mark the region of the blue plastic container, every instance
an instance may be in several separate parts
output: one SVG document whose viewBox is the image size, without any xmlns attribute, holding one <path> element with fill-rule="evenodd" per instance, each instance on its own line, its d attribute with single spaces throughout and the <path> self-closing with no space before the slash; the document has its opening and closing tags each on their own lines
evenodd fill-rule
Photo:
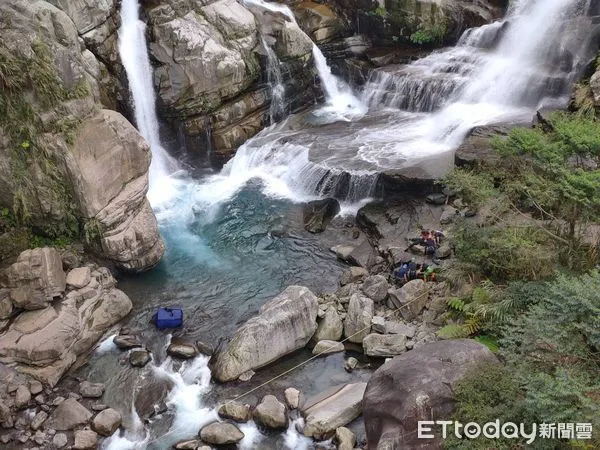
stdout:
<svg viewBox="0 0 600 450">
<path fill-rule="evenodd" d="M 156 312 L 153 317 L 153 321 L 155 325 L 158 329 L 177 328 L 181 327 L 183 324 L 183 312 L 181 308 L 165 308 L 161 307 Z"/>
</svg>

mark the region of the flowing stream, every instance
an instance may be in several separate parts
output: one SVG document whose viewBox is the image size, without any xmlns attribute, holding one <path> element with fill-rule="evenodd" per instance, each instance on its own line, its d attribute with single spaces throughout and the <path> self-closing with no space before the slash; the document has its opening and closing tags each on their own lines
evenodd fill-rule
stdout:
<svg viewBox="0 0 600 450">
<path fill-rule="evenodd" d="M 326 100 L 307 113 L 291 116 L 268 127 L 243 145 L 219 174 L 208 171 L 191 174 L 183 172 L 162 146 L 159 137 L 151 68 L 146 48 L 145 25 L 140 21 L 138 0 L 122 0 L 119 50 L 129 81 L 137 128 L 149 143 L 152 153 L 149 197 L 167 245 L 166 257 L 156 269 L 143 275 L 120 279 L 120 286 L 132 299 L 135 310 L 127 324 L 150 348 L 154 360 L 142 370 L 132 370 L 125 355 L 111 345 L 112 335 L 100 345 L 85 369 L 88 380 L 105 382 L 107 402 L 131 413 L 124 419 L 125 432 L 106 439 L 104 449 L 165 449 L 181 439 L 193 438 L 203 424 L 215 420 L 218 402 L 233 397 L 307 358 L 303 350 L 256 374 L 251 383 L 221 386 L 213 385 L 205 356 L 180 364 L 165 355 L 170 336 L 147 325 L 157 306 L 183 306 L 186 324 L 180 334 L 216 345 L 221 337 L 230 336 L 240 323 L 253 316 L 263 303 L 291 284 L 305 285 L 317 293 L 335 291 L 343 267 L 328 249 L 348 239 L 349 229 L 340 221 L 318 238 L 304 231 L 300 202 L 330 195 L 342 199 L 343 213 L 351 213 L 376 194 L 379 173 L 400 170 L 425 170 L 432 176 L 447 170 L 453 151 L 473 126 L 502 122 L 529 121 L 538 107 L 565 104 L 571 83 L 589 60 L 589 19 L 585 15 L 589 2 L 581 0 L 512 1 L 506 20 L 466 31 L 456 47 L 440 50 L 409 65 L 391 66 L 375 70 L 361 92 L 356 92 L 332 73 L 321 50 L 314 44 L 313 57 Z M 262 394 L 297 385 L 309 396 L 334 385 L 367 377 L 368 373 L 344 373 L 342 353 L 317 360 L 247 399 L 255 404 Z M 266 436 L 251 422 L 240 427 L 246 436 L 238 448 L 307 449 L 315 445 L 297 432 L 295 421 L 285 433 Z M 282 115 L 283 87 L 278 66 L 270 76 L 273 100 L 277 102 L 271 116 Z M 245 5 L 282 14 L 296 22 L 289 7 L 260 0 L 244 0 Z M 263 39 L 270 65 L 279 65 L 274 54 Z"/>
</svg>

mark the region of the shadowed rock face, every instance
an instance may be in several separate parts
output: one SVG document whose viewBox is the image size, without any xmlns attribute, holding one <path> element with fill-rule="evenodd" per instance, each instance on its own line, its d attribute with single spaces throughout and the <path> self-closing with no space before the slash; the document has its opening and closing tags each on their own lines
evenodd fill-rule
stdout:
<svg viewBox="0 0 600 450">
<path fill-rule="evenodd" d="M 452 390 L 455 384 L 462 379 L 469 370 L 482 363 L 497 362 L 496 357 L 484 346 L 472 340 L 463 339 L 431 343 L 398 356 L 387 362 L 377 370 L 369 381 L 364 395 L 363 412 L 367 436 L 368 449 L 385 448 L 441 448 L 441 442 L 432 440 L 423 441 L 417 438 L 417 421 L 422 420 L 446 420 L 450 418 L 454 407 Z"/>
<path fill-rule="evenodd" d="M 301 348 L 306 345 L 317 329 L 317 322 L 318 302 L 316 296 L 307 288 L 299 286 L 289 286 L 282 293 L 262 306 L 258 316 L 251 319 L 239 328 L 225 351 L 217 355 L 213 368 L 213 376 L 220 381 L 228 381 L 236 379 L 244 372 L 262 367 L 285 355 Z"/>
</svg>

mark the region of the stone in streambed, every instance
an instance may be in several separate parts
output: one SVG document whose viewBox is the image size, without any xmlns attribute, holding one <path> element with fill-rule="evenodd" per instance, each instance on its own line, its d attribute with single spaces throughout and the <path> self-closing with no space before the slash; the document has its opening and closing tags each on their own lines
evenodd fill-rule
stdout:
<svg viewBox="0 0 600 450">
<path fill-rule="evenodd" d="M 389 287 L 387 280 L 384 276 L 380 275 L 373 275 L 365 279 L 361 287 L 361 289 L 364 294 L 375 302 L 380 302 L 384 300 L 387 296 L 388 291 Z"/>
<path fill-rule="evenodd" d="M 79 267 L 69 271 L 66 278 L 66 284 L 71 287 L 77 289 L 83 288 L 89 284 L 91 280 L 91 271 L 89 267 Z"/>
<path fill-rule="evenodd" d="M 203 427 L 200 433 L 200 438 L 205 442 L 214 445 L 229 445 L 236 444 L 244 438 L 244 433 L 239 430 L 235 425 L 224 422 L 215 422 Z"/>
<path fill-rule="evenodd" d="M 15 407 L 18 409 L 23 409 L 28 405 L 31 400 L 31 394 L 27 386 L 23 385 L 19 385 L 16 391 L 15 396 Z"/>
<path fill-rule="evenodd" d="M 173 357 L 183 359 L 189 359 L 193 358 L 198 355 L 198 350 L 194 344 L 186 341 L 180 338 L 173 338 L 170 344 L 167 349 L 167 354 Z"/>
<path fill-rule="evenodd" d="M 98 434 L 91 430 L 80 430 L 75 432 L 74 444 L 73 449 L 76 450 L 87 450 L 96 449 L 98 444 Z"/>
<path fill-rule="evenodd" d="M 287 388 L 284 392 L 285 399 L 287 406 L 291 409 L 297 409 L 299 405 L 300 399 L 300 391 L 297 389 L 290 387 L 291 388 Z"/>
<path fill-rule="evenodd" d="M 356 443 L 356 437 L 352 431 L 345 427 L 338 427 L 335 432 L 335 440 L 337 443 L 337 450 L 354 450 Z"/>
<path fill-rule="evenodd" d="M 64 431 L 71 430 L 78 426 L 86 424 L 92 417 L 92 413 L 88 410 L 76 400 L 72 398 L 68 398 L 59 404 L 46 423 L 46 428 L 51 428 L 60 431 Z"/>
<path fill-rule="evenodd" d="M 250 418 L 250 410 L 249 405 L 245 405 L 235 402 L 229 402 L 224 404 L 219 408 L 218 412 L 219 416 L 224 418 L 233 420 L 237 422 L 247 422 Z"/>
<path fill-rule="evenodd" d="M 64 447 L 67 445 L 68 441 L 66 434 L 62 433 L 58 433 L 56 434 L 55 434 L 52 440 L 52 442 L 55 447 L 59 449 Z"/>
<path fill-rule="evenodd" d="M 275 429 L 283 429 L 287 427 L 287 423 L 286 408 L 284 404 L 278 401 L 276 397 L 272 395 L 266 395 L 255 409 L 253 412 L 253 417 L 256 422 L 268 428 Z"/>
<path fill-rule="evenodd" d="M 194 450 L 198 449 L 198 444 L 200 443 L 196 440 L 186 440 L 188 441 L 183 441 L 179 442 L 172 447 L 176 450 Z"/>
<path fill-rule="evenodd" d="M 373 357 L 392 357 L 403 353 L 407 350 L 406 345 L 407 341 L 406 336 L 399 334 L 393 334 L 383 335 L 374 333 L 366 336 L 363 341 L 363 348 L 366 355 Z"/>
<path fill-rule="evenodd" d="M 129 360 L 130 364 L 134 367 L 144 367 L 151 359 L 150 352 L 145 349 L 135 349 L 137 350 L 132 350 L 129 356 Z"/>
<path fill-rule="evenodd" d="M 340 339 L 343 333 L 343 323 L 335 307 L 329 306 L 326 311 L 324 316 L 318 323 L 317 330 L 312 338 L 313 342 L 316 342 L 324 340 L 329 340 L 336 341 Z"/>
<path fill-rule="evenodd" d="M 134 348 L 143 347 L 138 337 L 130 334 L 126 334 L 124 335 L 118 335 L 113 338 L 113 343 L 121 350 L 128 350 Z"/>
<path fill-rule="evenodd" d="M 104 384 L 100 383 L 92 383 L 88 381 L 83 381 L 79 387 L 79 392 L 83 398 L 99 398 L 103 396 L 104 390 Z"/>
<path fill-rule="evenodd" d="M 336 199 L 330 198 L 313 201 L 305 204 L 303 208 L 303 214 L 304 228 L 311 233 L 319 233 L 324 232 L 331 220 L 340 212 L 340 204 Z"/>
<path fill-rule="evenodd" d="M 312 355 L 325 355 L 333 353 L 342 352 L 345 350 L 344 345 L 340 342 L 329 340 L 320 340 L 315 346 L 312 351 Z"/>
<path fill-rule="evenodd" d="M 365 336 L 370 333 L 371 322 L 373 315 L 374 304 L 372 300 L 360 294 L 353 294 L 350 298 L 346 317 L 344 325 L 344 334 L 350 342 L 357 343 L 361 343 Z"/>
<path fill-rule="evenodd" d="M 341 287 L 351 283 L 355 283 L 361 281 L 365 278 L 369 276 L 368 270 L 362 267 L 353 266 L 348 269 L 342 273 L 339 280 Z"/>
<path fill-rule="evenodd" d="M 122 420 L 121 414 L 117 411 L 111 408 L 109 408 L 100 412 L 94 419 L 92 425 L 94 430 L 99 434 L 106 437 L 110 436 L 118 429 L 121 424 Z"/>
<path fill-rule="evenodd" d="M 302 412 L 306 419 L 306 424 L 304 430 L 304 435 L 318 439 L 325 439 L 331 436 L 337 428 L 344 426 L 354 420 L 361 414 L 363 394 L 366 388 L 367 383 L 354 383 L 331 389 L 316 396 L 305 403 Z"/>
<path fill-rule="evenodd" d="M 289 286 L 279 295 L 262 306 L 258 316 L 252 318 L 239 328 L 225 351 L 221 352 L 217 355 L 213 368 L 213 376 L 221 382 L 234 380 L 246 371 L 256 369 L 264 366 L 287 354 L 304 347 L 314 334 L 317 328 L 316 320 L 318 311 L 318 299 L 308 288 L 300 286 Z"/>
<path fill-rule="evenodd" d="M 47 419 L 48 418 L 48 414 L 44 411 L 39 411 L 35 416 L 30 425 L 33 430 L 36 431 L 40 428 Z"/>
</svg>

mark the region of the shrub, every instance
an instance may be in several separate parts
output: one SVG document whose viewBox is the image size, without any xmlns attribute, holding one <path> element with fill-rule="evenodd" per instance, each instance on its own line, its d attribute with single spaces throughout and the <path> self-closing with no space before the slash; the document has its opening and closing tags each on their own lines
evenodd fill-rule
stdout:
<svg viewBox="0 0 600 450">
<path fill-rule="evenodd" d="M 537 228 L 525 226 L 521 227 L 505 225 L 481 228 L 464 221 L 458 223 L 453 230 L 453 238 L 456 256 L 465 271 L 469 271 L 478 278 L 490 278 L 494 280 L 539 280 L 551 276 L 555 269 L 555 262 L 556 256 L 554 244 L 546 233 Z"/>
</svg>

